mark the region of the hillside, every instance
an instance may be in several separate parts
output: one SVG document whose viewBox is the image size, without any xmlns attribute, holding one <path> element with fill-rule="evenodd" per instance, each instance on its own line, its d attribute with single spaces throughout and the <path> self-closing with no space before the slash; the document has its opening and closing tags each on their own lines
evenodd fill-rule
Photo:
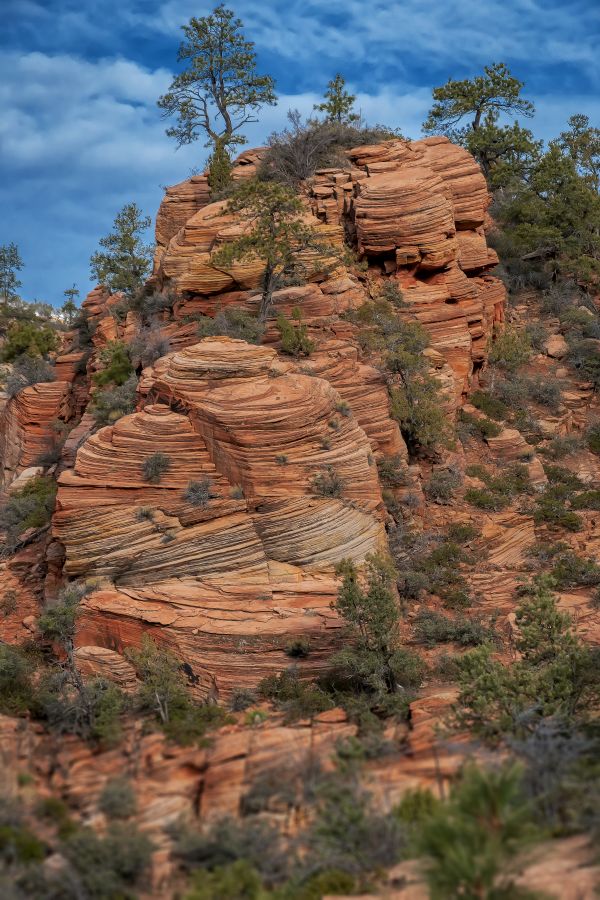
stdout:
<svg viewBox="0 0 600 900">
<path fill-rule="evenodd" d="M 570 350 L 576 337 L 590 357 L 599 353 L 598 299 L 591 290 L 513 284 L 508 295 L 494 245 L 502 246 L 485 178 L 471 154 L 442 136 L 411 142 L 396 137 L 344 151 L 344 158 L 298 185 L 301 224 L 320 244 L 298 250 L 305 273 L 276 288 L 266 319 L 260 317 L 265 258 L 227 259 L 224 250 L 253 227 L 228 196 L 212 202 L 206 174 L 168 188 L 157 215 L 153 272 L 141 291 L 130 295 L 98 286 L 86 297 L 75 327 L 59 331 L 50 380 L 37 381 L 3 398 L 0 416 L 4 549 L 1 560 L 0 791 L 22 808 L 4 827 L 37 834 L 36 852 L 16 859 L 15 872 L 35 862 L 48 883 L 36 896 L 60 897 L 51 878 L 82 879 L 78 855 L 101 853 L 86 830 L 147 835 L 153 848 L 126 847 L 144 868 L 140 897 L 428 897 L 412 842 L 425 804 L 445 801 L 467 758 L 498 772 L 509 753 L 519 758 L 534 784 L 548 773 L 532 770 L 552 726 L 597 742 L 597 650 L 600 639 L 600 404 L 595 383 Z M 588 838 L 598 828 L 591 777 L 566 766 L 530 857 L 524 829 L 510 857 L 519 887 L 559 897 L 592 897 L 600 872 Z M 260 148 L 243 152 L 233 164 L 234 186 L 253 184 L 268 154 Z M 189 876 L 238 864 L 232 894 Z M 310 861 L 296 894 L 292 856 Z M 587 744 L 568 759 L 593 769 Z M 111 812 L 110 793 L 130 799 L 125 811 Z M 548 732 L 528 726 L 539 715 Z M 507 672 L 523 673 L 516 690 Z M 558 773 L 551 752 L 543 764 Z M 491 696 L 501 681 L 507 695 Z"/>
</svg>

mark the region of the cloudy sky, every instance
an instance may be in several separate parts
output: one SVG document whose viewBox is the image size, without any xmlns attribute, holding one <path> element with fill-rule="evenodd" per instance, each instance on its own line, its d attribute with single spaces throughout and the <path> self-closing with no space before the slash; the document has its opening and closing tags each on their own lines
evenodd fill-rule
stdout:
<svg viewBox="0 0 600 900">
<path fill-rule="evenodd" d="M 76 281 L 83 294 L 90 288 L 88 259 L 123 204 L 134 199 L 154 219 L 164 185 L 181 180 L 204 163 L 206 152 L 201 143 L 178 150 L 167 136 L 155 100 L 168 86 L 175 67 L 181 25 L 193 15 L 202 16 L 213 8 L 200 0 L 1 0 L 0 61 L 0 244 L 16 241 L 24 261 L 22 296 L 59 303 L 64 289 Z M 344 74 L 367 121 L 399 126 L 406 135 L 417 138 L 429 105 L 432 86 L 473 75 L 489 62 L 504 61 L 526 84 L 526 96 L 537 104 L 533 130 L 546 140 L 561 131 L 572 112 L 585 112 L 600 126 L 598 43 L 600 36 L 600 4 L 595 0 L 230 0 L 256 46 L 260 70 L 276 77 L 279 106 L 264 110 L 259 124 L 247 128 L 249 143 L 259 145 L 272 130 L 284 127 L 286 110 L 292 106 L 307 114 L 337 70 Z"/>
</svg>

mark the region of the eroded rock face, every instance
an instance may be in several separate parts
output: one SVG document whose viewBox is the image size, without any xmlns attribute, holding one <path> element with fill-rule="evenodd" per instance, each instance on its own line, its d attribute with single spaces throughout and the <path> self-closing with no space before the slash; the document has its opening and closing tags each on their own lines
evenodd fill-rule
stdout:
<svg viewBox="0 0 600 900">
<path fill-rule="evenodd" d="M 210 190 L 206 171 L 167 188 L 157 215 L 155 232 L 156 242 L 155 267 L 159 264 L 165 249 L 170 241 L 192 216 L 210 203 Z M 255 148 L 246 150 L 238 156 L 233 165 L 232 176 L 236 182 L 255 176 L 266 148 Z"/>
<path fill-rule="evenodd" d="M 361 562 L 367 554 L 385 546 L 384 513 L 371 440 L 328 380 L 300 372 L 295 364 L 281 361 L 273 349 L 216 337 L 160 359 L 143 377 L 144 409 L 91 436 L 78 450 L 74 467 L 60 476 L 53 535 L 66 547 L 65 574 L 70 577 L 101 577 L 102 587 L 85 600 L 78 641 L 81 646 L 99 646 L 115 650 L 140 642 L 143 631 L 150 631 L 193 668 L 203 695 L 222 696 L 237 688 L 256 684 L 260 677 L 286 665 L 285 647 L 294 636 L 309 636 L 312 649 L 304 668 L 318 672 L 331 648 L 338 624 L 329 606 L 338 591 L 334 568 L 345 557 Z M 383 421 L 382 398 L 369 417 L 375 443 L 402 447 L 396 425 Z M 155 485 L 143 480 L 143 462 L 158 451 L 169 458 L 169 468 Z M 196 506 L 185 497 L 189 482 L 206 482 L 211 499 Z"/>
<path fill-rule="evenodd" d="M 343 222 L 354 231 L 358 248 L 373 266 L 395 279 L 410 310 L 430 333 L 433 347 L 441 352 L 455 372 L 459 397 L 468 387 L 472 376 L 485 360 L 488 342 L 495 324 L 503 320 L 506 291 L 501 281 L 486 272 L 498 263 L 496 252 L 488 248 L 483 228 L 489 197 L 484 177 L 472 156 L 443 137 L 434 137 L 414 142 L 395 140 L 351 150 L 349 155 L 354 167 L 349 171 L 327 170 L 317 173 L 312 190 L 312 209 L 318 218 L 330 224 Z"/>
<path fill-rule="evenodd" d="M 0 458 L 2 462 L 2 485 L 7 488 L 15 477 L 29 467 L 34 466 L 40 457 L 51 449 L 57 439 L 57 431 L 53 429 L 53 424 L 60 420 L 66 421 L 70 414 L 70 384 L 64 380 L 52 382 L 40 383 L 24 389 L 8 401 L 0 413 Z"/>
</svg>

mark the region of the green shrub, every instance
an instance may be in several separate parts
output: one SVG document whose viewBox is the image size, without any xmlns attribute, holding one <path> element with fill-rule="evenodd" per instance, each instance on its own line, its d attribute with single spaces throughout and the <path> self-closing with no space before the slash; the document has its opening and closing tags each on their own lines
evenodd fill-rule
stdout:
<svg viewBox="0 0 600 900">
<path fill-rule="evenodd" d="M 214 823 L 208 830 L 201 831 L 179 826 L 174 831 L 174 853 L 186 870 L 191 871 L 198 869 L 204 873 L 211 872 L 239 861 L 245 861 L 256 870 L 270 883 L 281 881 L 285 878 L 292 861 L 289 852 L 284 847 L 278 830 L 260 819 L 247 822 L 225 818 Z"/>
<path fill-rule="evenodd" d="M 391 278 L 385 280 L 380 290 L 379 298 L 389 303 L 393 306 L 399 309 L 406 309 L 410 307 L 410 304 L 406 303 L 398 281 Z"/>
<path fill-rule="evenodd" d="M 135 409 L 137 386 L 138 382 L 136 375 L 132 375 L 121 385 L 95 391 L 91 403 L 90 410 L 98 427 L 112 424 L 125 415 L 133 413 Z"/>
<path fill-rule="evenodd" d="M 144 480 L 152 484 L 157 484 L 161 482 L 161 477 L 169 471 L 171 464 L 170 458 L 167 454 L 160 452 L 156 452 L 145 459 L 142 468 L 142 476 Z"/>
<path fill-rule="evenodd" d="M 52 478 L 45 476 L 39 476 L 32 479 L 21 489 L 10 496 L 0 511 L 0 527 L 6 530 L 6 543 L 8 547 L 14 549 L 17 545 L 22 534 L 29 529 L 41 529 L 49 524 L 54 508 L 57 489 L 56 483 Z"/>
<path fill-rule="evenodd" d="M 0 824 L 0 860 L 7 864 L 16 863 L 27 865 L 42 862 L 47 854 L 48 848 L 33 832 L 23 825 Z"/>
<path fill-rule="evenodd" d="M 489 646 L 479 647 L 466 653 L 457 660 L 459 693 L 454 712 L 457 726 L 471 730 L 478 736 L 493 743 L 510 734 L 528 732 L 541 718 L 558 717 L 569 721 L 593 708 L 599 692 L 594 670 L 595 664 L 593 654 L 572 632 L 570 618 L 558 610 L 555 597 L 549 589 L 547 579 L 540 578 L 535 581 L 517 607 L 516 618 L 518 633 L 515 644 L 520 657 L 507 666 L 493 657 Z"/>
<path fill-rule="evenodd" d="M 36 806 L 36 813 L 39 817 L 52 823 L 56 826 L 58 835 L 61 839 L 65 839 L 75 832 L 77 827 L 70 815 L 68 807 L 64 801 L 59 798 L 50 796 L 42 799 Z"/>
<path fill-rule="evenodd" d="M 600 422 L 597 422 L 590 425 L 586 433 L 586 439 L 588 448 L 595 454 L 600 455 Z"/>
<path fill-rule="evenodd" d="M 507 324 L 504 329 L 495 335 L 489 351 L 489 362 L 512 373 L 528 361 L 531 355 L 531 345 L 528 332 Z"/>
<path fill-rule="evenodd" d="M 571 344 L 568 356 L 569 361 L 585 380 L 590 382 L 596 392 L 600 387 L 600 355 L 597 349 L 597 339 L 593 340 L 584 340 Z"/>
<path fill-rule="evenodd" d="M 247 689 L 237 689 L 232 692 L 229 704 L 229 708 L 234 712 L 244 711 L 257 702 L 256 694 L 252 691 Z"/>
<path fill-rule="evenodd" d="M 430 373 L 428 361 L 423 355 L 423 351 L 430 343 L 429 334 L 419 322 L 401 320 L 394 305 L 381 297 L 347 314 L 347 318 L 360 327 L 359 338 L 362 347 L 367 351 L 381 354 L 385 366 L 392 377 L 388 386 L 391 415 L 398 423 L 410 450 L 420 447 L 430 448 L 440 444 L 450 447 L 454 442 L 443 408 L 444 397 L 440 381 Z"/>
<path fill-rule="evenodd" d="M 428 481 L 424 487 L 424 492 L 428 499 L 435 501 L 442 504 L 446 504 L 450 502 L 454 496 L 456 490 L 460 485 L 462 480 L 459 473 L 450 469 L 438 469 L 433 471 Z"/>
<path fill-rule="evenodd" d="M 488 418 L 500 421 L 507 418 L 510 409 L 499 399 L 481 390 L 478 390 L 469 396 L 470 403 L 485 414 Z"/>
<path fill-rule="evenodd" d="M 83 682 L 77 674 L 66 674 L 61 671 L 54 671 L 41 680 L 36 694 L 37 708 L 40 717 L 44 719 L 49 729 L 59 734 L 74 734 L 85 740 L 89 740 L 103 747 L 114 747 L 120 742 L 122 735 L 121 717 L 125 707 L 125 698 L 123 692 L 113 683 L 102 677 L 94 677 Z"/>
<path fill-rule="evenodd" d="M 9 590 L 4 592 L 4 593 L 0 599 L 0 611 L 5 617 L 13 614 L 17 609 L 17 594 L 15 590 Z"/>
<path fill-rule="evenodd" d="M 344 489 L 345 485 L 344 479 L 338 474 L 332 465 L 328 465 L 320 472 L 313 477 L 311 484 L 313 492 L 319 496 L 324 497 L 340 497 Z"/>
<path fill-rule="evenodd" d="M 206 507 L 211 499 L 215 497 L 211 490 L 211 483 L 210 479 L 206 477 L 196 481 L 190 481 L 183 495 L 185 501 L 194 506 L 202 508 Z"/>
<path fill-rule="evenodd" d="M 286 646 L 285 651 L 286 655 L 292 658 L 300 659 L 307 658 L 310 654 L 311 647 L 309 639 L 301 637 L 289 642 Z"/>
<path fill-rule="evenodd" d="M 559 589 L 580 586 L 593 586 L 600 585 L 600 567 L 594 560 L 581 558 L 571 551 L 560 555 L 554 564 L 551 574 Z"/>
<path fill-rule="evenodd" d="M 573 510 L 589 509 L 597 511 L 600 511 L 600 490 L 591 490 L 580 493 L 571 500 L 571 506 Z"/>
<path fill-rule="evenodd" d="M 341 416 L 346 417 L 351 417 L 351 409 L 349 405 L 346 401 L 342 400 L 335 403 L 335 409 Z"/>
<path fill-rule="evenodd" d="M 448 540 L 459 544 L 463 544 L 475 539 L 479 534 L 479 530 L 469 523 L 453 523 L 448 526 L 447 533 Z"/>
<path fill-rule="evenodd" d="M 154 715 L 169 738 L 181 744 L 186 745 L 201 741 L 209 730 L 222 724 L 227 721 L 227 714 L 221 707 L 210 705 L 197 705 L 191 699 L 186 689 L 182 667 L 176 657 L 167 650 L 159 648 L 149 637 L 144 636 L 140 650 L 130 649 L 126 651 L 127 658 L 132 662 L 142 683 L 135 698 L 140 711 Z M 187 677 L 195 678 L 190 669 Z"/>
<path fill-rule="evenodd" d="M 110 819 L 123 819 L 128 818 L 135 814 L 136 810 L 136 797 L 130 782 L 125 778 L 121 776 L 110 779 L 105 783 L 99 798 L 99 809 Z"/>
<path fill-rule="evenodd" d="M 361 730 L 380 728 L 380 718 L 387 716 L 406 716 L 409 697 L 422 681 L 425 667 L 419 656 L 401 645 L 399 633 L 400 612 L 394 592 L 395 570 L 390 560 L 375 554 L 367 559 L 364 575 L 361 579 L 354 566 L 347 559 L 338 566 L 338 573 L 343 579 L 334 607 L 349 628 L 348 645 L 334 656 L 335 676 L 332 691 L 352 719 L 357 721 Z"/>
<path fill-rule="evenodd" d="M 36 322 L 15 322 L 9 327 L 0 357 L 3 362 L 10 362 L 23 355 L 30 357 L 44 357 L 50 352 L 57 349 L 57 335 L 55 330 L 48 325 Z"/>
<path fill-rule="evenodd" d="M 527 379 L 527 394 L 529 399 L 534 402 L 547 407 L 552 410 L 556 410 L 559 406 L 561 402 L 561 389 L 559 384 L 547 378 L 538 377 Z"/>
<path fill-rule="evenodd" d="M 260 344 L 264 333 L 264 324 L 242 308 L 229 307 L 217 313 L 214 319 L 204 316 L 200 317 L 198 327 L 198 336 L 202 338 L 212 336 L 224 335 L 254 344 Z"/>
<path fill-rule="evenodd" d="M 334 705 L 330 696 L 318 686 L 309 682 L 301 681 L 295 671 L 287 670 L 278 674 L 265 677 L 258 686 L 258 692 L 260 696 L 271 701 L 285 713 L 286 721 L 294 721 L 301 718 L 310 718 L 330 708 Z"/>
<path fill-rule="evenodd" d="M 111 824 L 105 835 L 100 836 L 90 829 L 81 829 L 64 842 L 62 852 L 75 871 L 87 898 L 91 900 L 107 900 L 111 898 L 132 897 L 132 889 L 143 887 L 144 877 L 151 861 L 152 845 L 148 838 L 130 825 Z"/>
<path fill-rule="evenodd" d="M 419 610 L 413 624 L 415 639 L 419 642 L 431 647 L 438 643 L 455 642 L 463 646 L 476 646 L 484 643 L 493 637 L 493 632 L 478 619 L 471 617 L 460 617 L 453 619 L 431 610 Z"/>
<path fill-rule="evenodd" d="M 557 436 L 553 438 L 544 446 L 538 448 L 539 453 L 553 460 L 558 460 L 578 452 L 583 446 L 583 441 L 578 437 L 574 435 L 566 435 L 564 436 Z"/>
<path fill-rule="evenodd" d="M 103 366 L 102 370 L 95 373 L 93 379 L 94 383 L 99 387 L 104 387 L 108 385 L 113 385 L 120 386 L 125 384 L 133 373 L 133 369 L 130 358 L 128 354 L 127 347 L 121 341 L 115 341 L 109 343 L 99 354 L 100 361 Z"/>
<path fill-rule="evenodd" d="M 468 428 L 469 432 L 483 438 L 497 437 L 502 431 L 502 427 L 492 420 L 485 417 L 477 417 L 461 409 L 460 414 L 460 422 Z"/>
<path fill-rule="evenodd" d="M 565 468 L 553 465 L 545 464 L 544 470 L 550 484 L 555 485 L 560 485 L 570 492 L 584 488 L 584 484 L 576 474 Z"/>
<path fill-rule="evenodd" d="M 582 521 L 579 515 L 565 506 L 570 497 L 569 492 L 564 490 L 563 485 L 548 485 L 544 491 L 537 500 L 533 515 L 535 524 L 545 524 L 575 532 L 582 529 Z"/>
<path fill-rule="evenodd" d="M 32 707 L 34 695 L 32 683 L 32 676 L 35 668 L 25 654 L 19 649 L 8 644 L 0 644 L 0 711 L 7 715 L 21 715 L 25 713 Z"/>
<path fill-rule="evenodd" d="M 384 815 L 378 812 L 370 797 L 361 787 L 356 779 L 343 774 L 329 778 L 320 789 L 317 816 L 309 834 L 310 860 L 315 866 L 325 870 L 340 870 L 360 879 L 391 866 L 399 860 L 406 845 L 405 831 L 401 822 L 393 815 Z"/>
<path fill-rule="evenodd" d="M 297 357 L 303 356 L 308 357 L 313 351 L 315 347 L 314 342 L 309 339 L 307 327 L 300 321 L 300 315 L 292 316 L 296 320 L 297 324 L 287 320 L 283 314 L 279 314 L 276 321 L 281 340 L 281 349 L 283 353 Z"/>
<path fill-rule="evenodd" d="M 264 900 L 267 896 L 263 888 L 262 878 L 247 860 L 238 860 L 228 865 L 215 868 L 212 872 L 198 871 L 192 876 L 191 889 L 184 895 L 184 900 Z"/>
<path fill-rule="evenodd" d="M 470 488 L 464 493 L 465 500 L 478 508 L 493 511 L 498 511 L 506 508 L 509 504 L 510 500 L 508 496 L 486 489 Z"/>
<path fill-rule="evenodd" d="M 485 770 L 470 765 L 463 772 L 460 781 L 452 787 L 449 799 L 444 803 L 435 803 L 429 813 L 425 813 L 417 840 L 418 852 L 424 857 L 430 894 L 432 900 L 446 900 L 451 897 L 480 898 L 532 898 L 531 893 L 519 890 L 512 880 L 511 864 L 535 834 L 532 821 L 532 811 L 523 796 L 519 769 L 515 767 Z"/>
<path fill-rule="evenodd" d="M 388 457 L 384 457 L 377 462 L 377 467 L 380 481 L 384 485 L 391 487 L 401 486 L 406 484 L 407 478 L 407 466 L 402 456 L 398 455 Z"/>
<path fill-rule="evenodd" d="M 5 390 L 8 397 L 16 396 L 23 389 L 38 383 L 47 383 L 55 380 L 55 373 L 53 368 L 48 362 L 41 358 L 31 356 L 26 354 L 18 357 L 15 362 L 12 369 L 7 378 L 5 386 Z"/>
</svg>

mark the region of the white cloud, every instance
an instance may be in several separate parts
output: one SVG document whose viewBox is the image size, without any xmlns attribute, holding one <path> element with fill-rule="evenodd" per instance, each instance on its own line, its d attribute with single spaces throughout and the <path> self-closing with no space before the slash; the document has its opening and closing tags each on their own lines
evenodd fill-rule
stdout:
<svg viewBox="0 0 600 900">
<path fill-rule="evenodd" d="M 310 60 L 315 68 L 336 59 L 349 72 L 358 65 L 366 64 L 376 71 L 382 64 L 395 66 L 399 72 L 406 72 L 406 62 L 420 59 L 422 67 L 435 69 L 442 65 L 456 68 L 508 58 L 527 62 L 574 63 L 586 68 L 590 78 L 598 78 L 596 38 L 600 21 L 599 6 L 584 0 L 552 3 L 546 0 L 404 0 L 331 0 L 325 5 L 321 0 L 237 0 L 235 9 L 258 48 L 291 60 Z M 154 16 L 139 18 L 140 26 L 176 34 L 189 17 L 205 15 L 211 6 L 192 0 L 165 0 Z"/>
<path fill-rule="evenodd" d="M 0 244 L 16 240 L 28 265 L 23 277 L 27 295 L 58 301 L 63 285 L 77 279 L 82 289 L 88 285 L 87 262 L 100 236 L 108 232 L 116 211 L 126 202 L 134 200 L 153 217 L 162 196 L 159 185 L 187 178 L 190 168 L 202 166 L 207 154 L 201 142 L 175 152 L 175 144 L 166 137 L 156 100 L 169 84 L 171 74 L 166 67 L 149 68 L 125 58 L 107 58 L 91 61 L 64 53 L 55 54 L 6 52 L 0 58 L 0 163 L 4 174 L 0 187 L 0 200 L 7 213 L 0 217 Z M 398 76 L 393 83 L 374 83 L 365 91 L 364 78 L 348 85 L 357 95 L 357 104 L 367 121 L 400 127 L 406 135 L 417 138 L 430 103 L 430 87 L 411 85 L 400 72 L 407 43 L 426 46 L 431 56 L 458 56 L 469 51 L 448 34 L 483 37 L 497 0 L 490 0 L 485 16 L 474 2 L 458 4 L 463 10 L 450 31 L 439 24 L 439 11 L 428 24 L 423 13 L 416 17 L 417 0 L 407 0 L 400 16 L 397 1 L 385 6 L 377 0 L 366 15 L 362 3 L 362 32 L 358 26 L 359 8 L 358 0 L 348 0 L 345 30 L 315 26 L 316 2 L 308 0 L 304 7 L 296 0 L 289 0 L 289 16 L 269 21 L 268 9 L 254 0 L 240 0 L 239 13 L 257 12 L 249 21 L 256 34 L 288 54 L 290 43 L 302 71 L 304 55 L 334 52 L 346 60 L 348 74 L 373 60 L 374 68 L 387 53 L 398 59 Z M 532 126 L 545 139 L 555 135 L 573 112 L 584 112 L 597 121 L 600 117 L 600 100 L 565 90 L 535 98 L 539 110 Z M 320 98 L 314 90 L 283 94 L 277 107 L 266 107 L 246 133 L 251 146 L 263 143 L 270 132 L 284 127 L 287 108 L 297 108 L 306 116 Z M 187 1 L 162 5 L 163 22 L 186 20 Z M 516 0 L 518 8 L 536 12 L 538 0 Z M 342 3 L 332 0 L 327 14 L 341 14 Z M 564 44 L 562 54 L 574 52 L 573 40 Z M 193 0 L 194 14 L 207 12 Z M 304 27 L 301 40 L 294 29 Z M 509 40 L 508 36 L 497 35 L 493 40 Z M 474 22 L 466 13 L 473 6 Z"/>
</svg>

